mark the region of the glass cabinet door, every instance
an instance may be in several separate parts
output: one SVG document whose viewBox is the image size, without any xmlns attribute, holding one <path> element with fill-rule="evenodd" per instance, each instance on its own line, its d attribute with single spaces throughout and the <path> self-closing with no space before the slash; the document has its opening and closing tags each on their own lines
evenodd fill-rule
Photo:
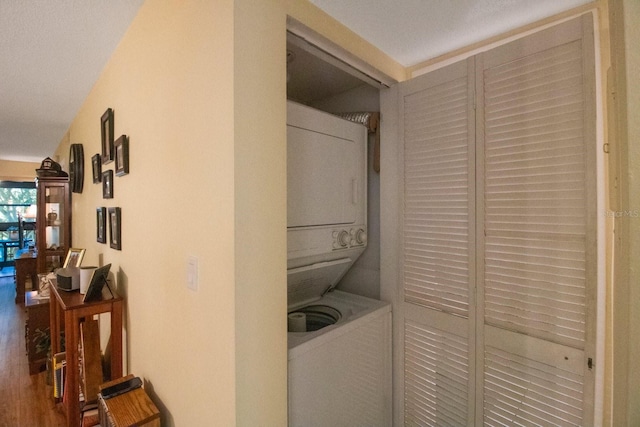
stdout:
<svg viewBox="0 0 640 427">
<path fill-rule="evenodd" d="M 64 235 L 66 231 L 63 220 L 65 213 L 64 187 L 52 186 L 45 189 L 46 200 L 45 209 L 46 219 L 45 238 L 47 251 L 57 251 L 63 249 L 65 240 Z M 48 255 L 47 266 L 54 268 L 61 267 L 59 255 Z"/>
<path fill-rule="evenodd" d="M 70 194 L 67 178 L 41 178 L 38 182 L 38 219 L 37 223 L 38 231 L 38 271 L 43 272 L 49 272 L 62 267 L 67 252 L 70 247 Z"/>
</svg>

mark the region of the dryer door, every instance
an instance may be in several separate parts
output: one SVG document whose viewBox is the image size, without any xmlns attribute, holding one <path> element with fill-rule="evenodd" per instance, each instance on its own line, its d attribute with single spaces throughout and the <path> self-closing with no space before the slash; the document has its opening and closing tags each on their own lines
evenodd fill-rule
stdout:
<svg viewBox="0 0 640 427">
<path fill-rule="evenodd" d="M 363 126 L 297 104 L 289 103 L 287 134 L 287 224 L 288 228 L 364 223 L 364 215 L 366 203 L 365 189 L 366 169 L 366 130 Z"/>
</svg>

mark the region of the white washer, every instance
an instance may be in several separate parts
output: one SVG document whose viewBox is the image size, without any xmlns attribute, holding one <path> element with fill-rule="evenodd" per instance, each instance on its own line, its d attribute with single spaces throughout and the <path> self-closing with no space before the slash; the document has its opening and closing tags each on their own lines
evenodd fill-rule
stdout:
<svg viewBox="0 0 640 427">
<path fill-rule="evenodd" d="M 323 296 L 301 303 L 294 304 L 289 307 L 289 314 L 305 312 L 311 329 L 326 321 L 330 324 L 332 315 L 336 322 L 316 330 L 288 333 L 288 378 L 289 426 L 299 427 L 328 426 L 364 426 L 371 427 L 392 425 L 391 334 L 391 309 L 388 303 L 336 290 L 332 290 Z M 327 273 L 340 271 L 340 263 L 326 263 L 311 269 L 316 272 L 321 271 Z M 301 275 L 293 273 L 296 279 L 301 279 Z"/>
</svg>

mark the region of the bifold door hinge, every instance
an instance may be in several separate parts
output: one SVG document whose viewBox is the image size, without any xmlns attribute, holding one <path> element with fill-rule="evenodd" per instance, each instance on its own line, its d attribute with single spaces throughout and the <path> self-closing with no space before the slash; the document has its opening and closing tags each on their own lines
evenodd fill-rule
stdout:
<svg viewBox="0 0 640 427">
<path fill-rule="evenodd" d="M 591 370 L 593 369 L 593 360 L 592 358 L 588 358 L 588 363 L 587 361 L 588 369 Z"/>
</svg>

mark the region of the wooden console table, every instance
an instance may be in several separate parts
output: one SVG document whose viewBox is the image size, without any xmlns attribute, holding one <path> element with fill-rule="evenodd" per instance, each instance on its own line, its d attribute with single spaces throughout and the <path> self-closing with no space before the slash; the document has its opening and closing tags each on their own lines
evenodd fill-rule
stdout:
<svg viewBox="0 0 640 427">
<path fill-rule="evenodd" d="M 80 413 L 79 390 L 78 346 L 80 335 L 80 323 L 85 319 L 101 313 L 111 312 L 111 378 L 118 378 L 122 376 L 123 365 L 122 360 L 122 329 L 123 299 L 113 291 L 113 296 L 105 285 L 103 290 L 102 299 L 98 301 L 83 302 L 84 296 L 77 291 L 68 292 L 60 290 L 53 286 L 51 290 L 50 318 L 51 342 L 51 350 L 52 354 L 60 353 L 60 326 L 64 319 L 64 323 L 66 346 L 66 361 L 67 365 L 66 374 L 65 398 L 67 427 L 80 427 Z"/>
<path fill-rule="evenodd" d="M 20 257 L 15 259 L 15 270 L 16 296 L 15 303 L 25 304 L 25 283 L 27 278 L 30 277 L 32 285 L 32 290 L 37 290 L 38 288 L 37 262 L 37 258 L 33 256 L 26 257 Z"/>
</svg>

